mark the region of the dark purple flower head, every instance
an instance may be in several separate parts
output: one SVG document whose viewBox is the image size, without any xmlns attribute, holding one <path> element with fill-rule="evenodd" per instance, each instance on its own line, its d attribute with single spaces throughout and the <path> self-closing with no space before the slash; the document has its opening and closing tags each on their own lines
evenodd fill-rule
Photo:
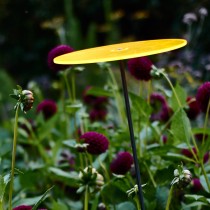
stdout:
<svg viewBox="0 0 210 210">
<path fill-rule="evenodd" d="M 186 101 L 187 101 L 189 107 L 188 108 L 186 111 L 187 115 L 189 118 L 189 119 L 193 120 L 197 118 L 196 117 L 199 115 L 200 111 L 200 108 L 195 98 L 190 96 L 188 96 Z"/>
<path fill-rule="evenodd" d="M 107 104 L 108 100 L 108 98 L 104 96 L 95 96 L 91 94 L 88 93 L 88 91 L 92 88 L 91 86 L 87 86 L 84 91 L 83 94 L 83 100 L 87 105 L 92 106 L 95 108 L 99 108 L 103 107 Z"/>
<path fill-rule="evenodd" d="M 196 178 L 194 178 L 193 180 L 192 178 L 191 185 L 192 189 L 194 192 L 198 192 L 199 191 L 203 188 L 201 184 L 200 179 Z"/>
<path fill-rule="evenodd" d="M 12 209 L 15 210 L 31 210 L 33 208 L 31 206 L 21 205 L 19 206 L 18 206 Z"/>
<path fill-rule="evenodd" d="M 167 143 L 168 139 L 169 138 L 165 135 L 162 135 L 162 141 L 165 145 Z"/>
<path fill-rule="evenodd" d="M 206 140 L 208 139 L 208 134 L 198 133 L 199 134 L 195 134 L 195 136 L 196 140 L 200 141 L 201 143 L 203 139 Z"/>
<path fill-rule="evenodd" d="M 107 110 L 105 109 L 95 109 L 95 108 L 91 110 L 89 114 L 90 119 L 92 122 L 97 121 L 104 121 L 106 117 L 107 114 Z"/>
<path fill-rule="evenodd" d="M 170 118 L 171 110 L 168 106 L 166 100 L 164 96 L 158 93 L 152 93 L 150 97 L 150 103 L 153 109 L 153 111 L 150 118 L 153 121 L 161 121 L 165 122 Z"/>
<path fill-rule="evenodd" d="M 91 154 L 101 154 L 105 152 L 108 149 L 109 143 L 108 139 L 102 134 L 92 131 L 91 131 L 83 134 L 80 138 L 82 140 L 84 140 L 84 143 L 88 144 L 87 148 L 87 152 Z"/>
<path fill-rule="evenodd" d="M 196 95 L 196 99 L 200 108 L 202 112 L 206 113 L 207 111 L 208 105 L 210 98 L 210 82 L 206 82 L 204 83 L 199 87 Z"/>
<path fill-rule="evenodd" d="M 147 81 L 151 79 L 150 71 L 151 71 L 153 63 L 152 65 L 152 63 L 148 57 L 138 57 L 140 58 L 135 58 L 129 59 L 127 63 L 129 72 L 133 76 L 138 80 L 143 80 Z"/>
<path fill-rule="evenodd" d="M 203 163 L 207 163 L 209 159 L 210 152 L 209 151 L 205 153 L 203 159 Z"/>
<path fill-rule="evenodd" d="M 43 115 L 46 120 L 52 117 L 57 111 L 57 106 L 55 102 L 53 100 L 49 99 L 46 99 L 44 100 L 40 103 L 38 104 L 37 109 L 37 113 L 42 112 Z"/>
<path fill-rule="evenodd" d="M 193 158 L 193 155 L 190 149 L 183 149 L 182 148 L 181 153 L 187 157 L 192 158 Z M 195 148 L 193 147 L 192 149 L 195 154 L 197 154 L 197 152 Z"/>
<path fill-rule="evenodd" d="M 64 54 L 73 52 L 74 50 L 73 48 L 67 45 L 61 45 L 57 46 L 51 50 L 48 54 L 47 62 L 50 69 L 56 72 L 62 70 L 63 70 L 69 67 L 69 65 L 63 65 L 55 64 L 53 60 L 56 57 Z"/>
<path fill-rule="evenodd" d="M 125 174 L 130 170 L 133 163 L 133 159 L 132 155 L 128 152 L 119 152 L 114 160 L 111 162 L 110 167 L 111 172 L 118 175 L 123 175 Z"/>
</svg>

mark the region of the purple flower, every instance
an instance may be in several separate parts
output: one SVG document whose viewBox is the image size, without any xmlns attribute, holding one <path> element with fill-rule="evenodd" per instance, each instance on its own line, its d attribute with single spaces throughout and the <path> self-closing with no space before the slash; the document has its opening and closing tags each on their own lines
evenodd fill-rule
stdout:
<svg viewBox="0 0 210 210">
<path fill-rule="evenodd" d="M 129 59 L 127 63 L 130 74 L 138 80 L 143 80 L 147 81 L 151 79 L 150 71 L 151 71 L 153 63 L 152 65 L 152 63 L 148 57 L 138 57 L 140 58 L 135 58 Z"/>
<path fill-rule="evenodd" d="M 133 163 L 133 159 L 132 155 L 128 152 L 119 152 L 114 160 L 111 162 L 110 167 L 111 172 L 118 175 L 123 175 L 125 174 L 130 170 Z"/>
<path fill-rule="evenodd" d="M 90 106 L 93 106 L 95 108 L 99 108 L 103 107 L 107 104 L 108 100 L 108 98 L 104 96 L 95 96 L 91 94 L 88 93 L 88 91 L 93 87 L 91 86 L 87 86 L 84 91 L 83 94 L 83 99 L 84 103 L 85 103 Z"/>
<path fill-rule="evenodd" d="M 187 115 L 189 118 L 189 119 L 193 120 L 196 119 L 196 118 L 199 114 L 200 113 L 200 109 L 198 104 L 195 98 L 190 96 L 188 96 L 186 101 L 187 101 L 189 107 L 188 108 L 186 111 Z"/>
<path fill-rule="evenodd" d="M 210 98 L 210 82 L 206 82 L 204 83 L 199 87 L 196 95 L 196 99 L 200 108 L 202 111 L 202 112 L 206 113 L 207 111 L 208 105 Z"/>
<path fill-rule="evenodd" d="M 37 109 L 37 113 L 42 112 L 43 115 L 46 120 L 52 117 L 57 111 L 57 106 L 55 102 L 53 100 L 49 99 L 46 99 L 44 100 L 40 103 L 38 104 Z"/>
<path fill-rule="evenodd" d="M 201 184 L 200 179 L 196 178 L 194 178 L 193 180 L 192 178 L 191 185 L 192 189 L 194 192 L 198 192 L 199 191 L 203 188 Z"/>
<path fill-rule="evenodd" d="M 12 209 L 15 210 L 31 210 L 33 208 L 31 206 L 21 205 L 19 206 L 18 206 Z"/>
<path fill-rule="evenodd" d="M 107 111 L 104 107 L 104 109 L 97 109 L 95 108 L 91 110 L 89 114 L 90 119 L 92 122 L 97 121 L 104 121 L 106 117 L 107 113 Z"/>
<path fill-rule="evenodd" d="M 88 144 L 87 148 L 87 152 L 91 154 L 101 154 L 105 152 L 108 149 L 109 143 L 108 139 L 102 134 L 92 131 L 91 131 L 83 134 L 80 138 L 80 139 L 84 140 L 84 143 Z"/>
<path fill-rule="evenodd" d="M 153 109 L 153 111 L 150 118 L 152 122 L 153 121 L 161 121 L 166 122 L 170 118 L 171 110 L 168 106 L 166 100 L 164 96 L 158 93 L 152 93 L 150 97 L 150 103 Z"/>
<path fill-rule="evenodd" d="M 66 69 L 71 65 L 65 65 L 55 64 L 53 60 L 56 57 L 64 54 L 73 52 L 74 50 L 73 48 L 67 45 L 60 45 L 58 46 L 57 46 L 51 50 L 48 54 L 47 62 L 50 69 L 56 72 L 62 70 Z"/>
</svg>

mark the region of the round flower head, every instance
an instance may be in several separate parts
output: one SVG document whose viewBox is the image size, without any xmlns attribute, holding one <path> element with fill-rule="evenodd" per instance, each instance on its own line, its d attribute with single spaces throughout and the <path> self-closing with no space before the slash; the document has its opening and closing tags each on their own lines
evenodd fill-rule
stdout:
<svg viewBox="0 0 210 210">
<path fill-rule="evenodd" d="M 152 63 L 148 57 L 138 57 L 140 58 L 135 58 L 129 59 L 127 63 L 129 72 L 133 76 L 138 80 L 143 80 L 147 81 L 151 79 L 150 71 L 151 71 L 153 63 L 152 65 Z"/>
<path fill-rule="evenodd" d="M 171 111 L 167 104 L 166 100 L 164 96 L 158 93 L 152 93 L 150 97 L 150 103 L 153 109 L 153 111 L 150 118 L 153 121 L 161 121 L 166 122 L 170 117 L 170 113 Z"/>
<path fill-rule="evenodd" d="M 102 134 L 92 131 L 91 131 L 83 134 L 83 135 L 79 138 L 84 140 L 84 143 L 88 144 L 87 148 L 87 152 L 91 154 L 101 154 L 105 152 L 108 149 L 109 143 L 108 139 Z"/>
<path fill-rule="evenodd" d="M 133 163 L 133 159 L 132 155 L 128 152 L 119 152 L 114 160 L 111 162 L 110 167 L 111 172 L 118 175 L 123 175 L 125 174 L 130 170 Z"/>
<path fill-rule="evenodd" d="M 193 178 L 191 182 L 191 186 L 193 191 L 196 192 L 200 191 L 203 187 L 202 186 L 200 181 L 201 180 L 197 178 Z"/>
<path fill-rule="evenodd" d="M 92 122 L 97 121 L 104 121 L 106 117 L 107 114 L 107 110 L 105 109 L 92 109 L 89 114 L 90 118 L 90 119 Z"/>
<path fill-rule="evenodd" d="M 187 115 L 189 118 L 189 119 L 193 120 L 196 119 L 196 118 L 199 114 L 200 113 L 200 109 L 198 104 L 195 98 L 189 96 L 188 98 L 187 96 L 187 102 L 189 107 L 186 111 Z"/>
<path fill-rule="evenodd" d="M 43 101 L 39 104 L 38 103 L 37 110 L 38 114 L 40 112 L 42 112 L 44 117 L 46 120 L 52 117 L 57 111 L 57 107 L 56 103 L 52 100 L 48 99 L 46 99 Z"/>
<path fill-rule="evenodd" d="M 95 108 L 99 108 L 104 107 L 104 106 L 108 101 L 107 97 L 103 96 L 95 96 L 91 94 L 88 93 L 88 89 L 89 91 L 92 87 L 91 86 L 87 86 L 84 91 L 83 94 L 83 100 L 86 104 L 94 107 Z"/>
<path fill-rule="evenodd" d="M 196 95 L 196 99 L 200 108 L 202 112 L 206 113 L 207 111 L 208 105 L 210 98 L 210 82 L 206 82 L 204 83 L 199 87 Z"/>
<path fill-rule="evenodd" d="M 193 158 L 193 154 L 191 150 L 189 149 L 183 149 L 182 148 L 181 153 L 187 157 L 192 158 Z M 192 149 L 195 154 L 197 154 L 197 152 L 194 146 Z"/>
<path fill-rule="evenodd" d="M 67 45 L 61 45 L 57 46 L 51 50 L 48 54 L 47 62 L 50 69 L 57 72 L 58 71 L 66 69 L 70 66 L 68 65 L 63 65 L 55 64 L 53 60 L 56 57 L 64 54 L 73 52 L 74 50 L 73 48 Z"/>
<path fill-rule="evenodd" d="M 33 208 L 31 206 L 21 205 L 19 206 L 18 206 L 12 209 L 15 210 L 31 210 Z"/>
</svg>

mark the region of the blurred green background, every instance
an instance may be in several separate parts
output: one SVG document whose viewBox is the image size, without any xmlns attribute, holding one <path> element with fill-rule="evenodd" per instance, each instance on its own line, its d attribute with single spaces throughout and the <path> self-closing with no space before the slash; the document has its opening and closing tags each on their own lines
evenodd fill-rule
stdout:
<svg viewBox="0 0 210 210">
<path fill-rule="evenodd" d="M 197 12 L 199 8 L 204 7 L 208 10 L 210 7 L 210 0 L 125 0 L 43 0 L 0 0 L 0 69 L 5 71 L 10 77 L 14 78 L 16 83 L 24 86 L 29 80 L 42 75 L 47 75 L 50 77 L 54 77 L 53 73 L 47 68 L 47 55 L 50 50 L 57 45 L 62 43 L 70 45 L 76 50 L 108 44 L 138 40 L 145 40 L 163 38 L 183 38 L 187 30 L 187 26 L 182 21 L 185 14 L 191 12 Z M 204 23 L 202 32 L 193 48 L 198 57 L 209 53 L 210 45 L 209 31 L 210 29 L 210 17 L 207 16 Z"/>
</svg>

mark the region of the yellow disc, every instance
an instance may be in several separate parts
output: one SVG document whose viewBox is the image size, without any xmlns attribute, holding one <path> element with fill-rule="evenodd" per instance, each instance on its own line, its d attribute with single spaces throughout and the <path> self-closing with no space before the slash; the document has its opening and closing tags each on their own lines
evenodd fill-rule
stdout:
<svg viewBox="0 0 210 210">
<path fill-rule="evenodd" d="M 177 49 L 182 47 L 186 45 L 187 41 L 183 39 L 158 39 L 160 40 L 155 40 L 139 41 L 123 43 L 104 46 L 92 48 L 76 51 L 59 56 L 53 59 L 56 64 L 80 64 L 95 63 L 113 61 L 126 59 L 145 56 L 161 53 Z"/>
</svg>

